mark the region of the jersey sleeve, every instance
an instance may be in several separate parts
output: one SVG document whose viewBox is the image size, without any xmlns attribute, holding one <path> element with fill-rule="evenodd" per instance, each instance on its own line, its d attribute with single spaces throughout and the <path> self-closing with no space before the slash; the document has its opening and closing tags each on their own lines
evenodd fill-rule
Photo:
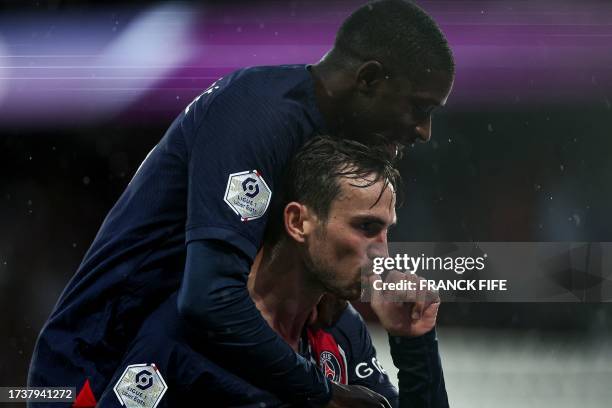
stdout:
<svg viewBox="0 0 612 408">
<path fill-rule="evenodd" d="M 247 290 L 246 283 L 250 263 L 245 256 L 230 245 L 212 241 L 195 241 L 188 244 L 185 276 L 178 295 L 178 309 L 180 314 L 190 325 L 191 329 L 199 333 L 203 341 L 213 346 L 217 352 L 224 356 L 224 368 L 230 368 L 255 385 L 272 392 L 286 401 L 302 405 L 307 402 L 317 405 L 323 405 L 331 399 L 331 384 L 313 363 L 297 354 L 277 333 L 273 331 L 258 311 Z"/>
<path fill-rule="evenodd" d="M 394 408 L 398 406 L 398 393 L 396 388 L 390 381 L 386 372 L 377 359 L 376 350 L 372 342 L 369 332 L 365 323 L 357 311 L 350 304 L 337 323 L 335 327 L 339 331 L 338 336 L 341 345 L 343 344 L 346 349 L 347 359 L 348 383 L 352 385 L 359 385 L 364 386 L 384 396 L 391 404 Z"/>
<path fill-rule="evenodd" d="M 299 119 L 299 109 L 266 96 L 257 97 L 238 81 L 232 85 L 218 90 L 212 87 L 210 92 L 189 106 L 181 125 L 186 140 L 188 164 L 186 242 L 207 239 L 220 240 L 234 246 L 253 259 L 261 242 L 268 215 L 268 208 L 284 167 L 295 150 L 304 141 Z"/>
<path fill-rule="evenodd" d="M 178 304 L 179 312 L 218 350 L 222 350 L 228 361 L 239 361 L 242 374 L 256 385 L 273 392 L 285 400 L 300 403 L 325 404 L 331 397 L 330 384 L 314 365 L 294 352 L 267 324 L 251 300 L 246 285 L 249 268 L 261 242 L 267 218 L 268 208 L 286 163 L 302 142 L 304 131 L 299 123 L 299 111 L 263 96 L 257 97 L 238 79 L 238 83 L 225 88 L 223 83 L 214 85 L 188 108 L 181 125 L 186 147 L 188 164 L 186 237 L 187 257 L 184 278 L 179 291 Z"/>
<path fill-rule="evenodd" d="M 413 408 L 449 408 L 440 356 L 438 350 L 438 343 L 435 328 L 433 330 L 422 336 L 412 338 L 404 337 L 388 336 L 394 365 L 399 369 L 398 375 L 399 387 L 399 406 Z"/>
</svg>

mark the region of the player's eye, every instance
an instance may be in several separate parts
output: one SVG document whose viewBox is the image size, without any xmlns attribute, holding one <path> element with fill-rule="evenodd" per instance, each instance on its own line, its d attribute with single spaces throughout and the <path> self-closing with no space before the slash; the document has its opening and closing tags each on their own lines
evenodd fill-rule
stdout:
<svg viewBox="0 0 612 408">
<path fill-rule="evenodd" d="M 363 232 L 366 236 L 373 236 L 377 235 L 381 231 L 383 227 L 380 223 L 376 222 L 363 222 L 359 224 L 358 225 L 358 229 Z"/>
</svg>

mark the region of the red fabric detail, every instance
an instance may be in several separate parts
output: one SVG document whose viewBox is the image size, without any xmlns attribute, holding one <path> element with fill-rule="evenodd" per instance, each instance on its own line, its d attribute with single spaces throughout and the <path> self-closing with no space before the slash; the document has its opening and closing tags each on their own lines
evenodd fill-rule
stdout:
<svg viewBox="0 0 612 408">
<path fill-rule="evenodd" d="M 343 384 L 347 384 L 348 380 L 346 377 L 346 368 L 344 359 L 339 350 L 338 344 L 332 335 L 319 328 L 315 329 L 309 327 L 307 331 L 309 343 L 314 357 L 319 367 L 323 369 L 326 377 L 329 375 L 334 376 L 336 369 L 327 361 L 321 361 L 321 357 L 324 352 L 329 352 L 334 356 L 339 366 L 339 383 Z"/>
<path fill-rule="evenodd" d="M 93 393 L 90 386 L 89 380 L 88 378 L 79 392 L 71 408 L 93 408 L 96 406 L 97 402 Z"/>
</svg>

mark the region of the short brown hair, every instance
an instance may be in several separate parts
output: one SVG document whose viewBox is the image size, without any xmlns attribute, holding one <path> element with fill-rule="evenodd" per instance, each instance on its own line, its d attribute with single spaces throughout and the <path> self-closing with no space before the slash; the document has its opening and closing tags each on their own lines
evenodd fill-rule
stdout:
<svg viewBox="0 0 612 408">
<path fill-rule="evenodd" d="M 387 186 L 391 185 L 396 192 L 400 191 L 401 177 L 394 164 L 397 156 L 383 149 L 369 147 L 356 141 L 336 138 L 328 136 L 316 136 L 304 145 L 293 158 L 286 173 L 281 196 L 277 196 L 271 210 L 270 220 L 268 226 L 267 241 L 276 241 L 282 229 L 282 211 L 287 203 L 294 201 L 302 203 L 312 209 L 321 220 L 326 221 L 333 201 L 340 193 L 339 177 L 345 177 L 351 179 L 362 179 L 373 174 L 376 177 L 365 184 L 353 185 L 361 188 L 370 186 L 384 179 L 384 188 L 380 191 L 379 200 Z"/>
</svg>

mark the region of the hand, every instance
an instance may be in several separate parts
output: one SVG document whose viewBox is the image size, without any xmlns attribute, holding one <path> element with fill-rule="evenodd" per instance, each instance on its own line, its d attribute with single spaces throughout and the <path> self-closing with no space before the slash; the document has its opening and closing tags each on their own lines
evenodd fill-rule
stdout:
<svg viewBox="0 0 612 408">
<path fill-rule="evenodd" d="M 371 306 L 384 328 L 392 335 L 414 337 L 425 334 L 434 328 L 440 303 L 439 294 L 435 291 L 419 290 L 419 282 L 424 279 L 414 274 L 406 274 L 396 271 L 391 271 L 386 277 L 385 282 L 392 282 L 396 283 L 405 280 L 415 282 L 416 290 L 394 291 L 382 291 L 372 290 L 371 301 Z M 382 279 L 377 275 L 373 275 L 368 278 L 371 286 L 375 280 Z"/>
<path fill-rule="evenodd" d="M 326 408 L 391 408 L 391 405 L 385 397 L 365 387 L 357 385 L 345 385 L 332 383 L 333 396 L 331 401 L 326 406 Z"/>
</svg>

